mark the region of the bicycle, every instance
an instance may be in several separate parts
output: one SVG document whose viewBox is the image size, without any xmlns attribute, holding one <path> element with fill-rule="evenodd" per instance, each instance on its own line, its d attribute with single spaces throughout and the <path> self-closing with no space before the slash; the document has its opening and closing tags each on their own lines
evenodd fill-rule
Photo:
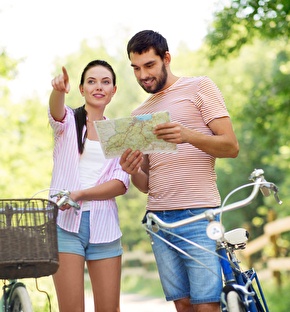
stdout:
<svg viewBox="0 0 290 312">
<path fill-rule="evenodd" d="M 158 235 L 159 230 L 169 233 L 166 229 L 169 229 L 196 222 L 200 220 L 206 219 L 210 222 L 207 227 L 207 233 L 208 237 L 216 241 L 216 250 L 215 255 L 219 257 L 220 262 L 223 275 L 223 287 L 221 295 L 221 311 L 226 312 L 269 312 L 267 304 L 257 273 L 253 268 L 243 271 L 240 266 L 239 261 L 234 251 L 245 249 L 249 234 L 244 228 L 238 228 L 225 233 L 221 219 L 222 213 L 240 208 L 249 205 L 258 194 L 260 189 L 264 196 L 269 196 L 273 191 L 275 200 L 280 204 L 282 203 L 278 196 L 278 188 L 274 183 L 265 181 L 263 169 L 255 169 L 251 174 L 249 178 L 252 182 L 241 186 L 235 189 L 228 194 L 219 208 L 211 209 L 206 212 L 183 220 L 170 223 L 164 222 L 152 212 L 147 213 L 147 220 L 144 225 L 147 232 L 158 237 L 167 243 L 169 243 Z M 242 200 L 226 205 L 228 198 L 238 191 L 247 187 L 252 187 L 252 191 L 248 197 Z M 198 247 L 203 251 L 212 252 L 196 244 L 186 241 Z M 178 250 L 194 261 L 195 259 L 182 250 Z M 214 217 L 220 214 L 220 221 L 214 221 Z M 170 246 L 176 249 L 178 248 L 170 243 Z M 181 239 L 186 240 L 179 236 L 177 236 Z"/>
<path fill-rule="evenodd" d="M 49 197 L 58 197 L 56 203 L 48 199 L 39 198 L 31 197 L 33 198 L 4 199 L 0 199 L 0 277 L 3 281 L 3 294 L 0 300 L 0 311 L 7 312 L 33 312 L 32 305 L 25 283 L 18 281 L 23 278 L 35 278 L 52 275 L 58 270 L 58 255 L 56 225 L 56 220 L 59 208 L 66 203 L 70 204 L 76 211 L 81 207 L 69 197 L 70 193 L 66 190 L 62 190 Z"/>
</svg>

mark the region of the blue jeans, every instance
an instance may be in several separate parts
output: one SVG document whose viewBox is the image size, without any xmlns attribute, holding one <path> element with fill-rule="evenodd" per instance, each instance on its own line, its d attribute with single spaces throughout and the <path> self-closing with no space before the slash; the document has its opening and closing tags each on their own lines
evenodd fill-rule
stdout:
<svg viewBox="0 0 290 312">
<path fill-rule="evenodd" d="M 210 253 L 188 243 L 181 239 L 170 234 L 165 233 L 159 230 L 157 234 L 190 255 L 194 260 L 185 255 L 159 238 L 152 234 L 151 235 L 153 243 L 152 247 L 156 260 L 163 289 L 167 300 L 176 300 L 189 297 L 192 304 L 197 304 L 215 302 L 219 302 L 222 289 L 222 284 L 221 269 L 218 257 L 214 254 Z M 191 241 L 200 245 L 205 248 L 215 252 L 216 246 L 216 242 L 208 238 L 206 232 L 208 221 L 206 220 L 196 222 L 173 229 L 168 230 L 170 233 L 174 233 Z M 207 209 L 193 209 L 153 212 L 161 219 L 165 222 L 174 222 L 203 212 Z"/>
</svg>

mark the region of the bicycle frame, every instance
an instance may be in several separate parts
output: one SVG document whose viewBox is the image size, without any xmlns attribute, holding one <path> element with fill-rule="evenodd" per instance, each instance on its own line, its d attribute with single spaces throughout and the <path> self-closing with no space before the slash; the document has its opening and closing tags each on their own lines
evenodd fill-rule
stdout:
<svg viewBox="0 0 290 312">
<path fill-rule="evenodd" d="M 224 230 L 221 222 L 214 221 L 215 216 L 220 215 L 224 212 L 237 209 L 245 206 L 251 203 L 261 189 L 263 196 L 269 196 L 272 191 L 277 202 L 282 204 L 278 196 L 278 188 L 274 183 L 268 182 L 264 179 L 264 171 L 261 169 L 255 169 L 252 173 L 249 178 L 252 182 L 237 188 L 228 194 L 220 208 L 211 209 L 201 214 L 182 220 L 171 223 L 167 223 L 163 221 L 151 212 L 147 213 L 147 222 L 145 225 L 147 231 L 163 240 L 157 233 L 160 228 L 164 230 L 174 228 L 206 219 L 209 221 L 207 233 L 210 238 L 216 240 L 216 254 L 219 258 L 224 278 L 224 287 L 221 299 L 221 303 L 222 311 L 228 311 L 227 302 L 225 291 L 230 290 L 234 290 L 239 296 L 246 312 L 269 312 L 265 298 L 256 272 L 252 269 L 242 272 L 236 257 L 234 251 L 240 249 L 239 247 L 244 248 L 245 242 L 243 241 L 236 246 L 231 244 L 226 240 Z M 253 187 L 251 194 L 245 199 L 231 204 L 225 205 L 226 202 L 231 195 L 241 189 L 249 186 Z M 259 293 L 255 292 L 253 281 L 255 281 L 258 288 Z M 177 247 L 175 248 L 191 258 L 191 256 L 180 250 Z M 202 246 L 194 245 L 202 250 L 206 250 Z M 261 302 L 258 296 L 261 295 Z M 174 248 L 175 246 L 170 245 Z"/>
</svg>

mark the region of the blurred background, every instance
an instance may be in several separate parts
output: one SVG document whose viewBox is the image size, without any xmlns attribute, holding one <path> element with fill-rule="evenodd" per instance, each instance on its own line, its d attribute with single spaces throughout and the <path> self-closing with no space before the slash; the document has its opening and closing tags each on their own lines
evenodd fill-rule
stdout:
<svg viewBox="0 0 290 312">
<path fill-rule="evenodd" d="M 173 6 L 165 2 L 149 0 L 138 5 L 132 0 L 103 2 L 87 0 L 77 3 L 64 1 L 2 0 L 0 6 L 0 131 L 1 135 L 0 172 L 0 192 L 2 198 L 13 197 L 28 197 L 41 190 L 49 187 L 52 165 L 53 140 L 47 117 L 47 110 L 52 78 L 61 72 L 61 66 L 65 66 L 70 76 L 71 90 L 66 99 L 66 104 L 74 108 L 83 104 L 78 89 L 80 75 L 85 65 L 93 59 L 102 58 L 111 63 L 117 74 L 118 91 L 105 113 L 110 118 L 125 117 L 146 98 L 147 94 L 138 87 L 126 53 L 126 43 L 135 33 L 144 29 L 152 29 L 158 31 L 167 38 L 172 58 L 172 70 L 176 75 L 193 76 L 206 75 L 213 79 L 223 93 L 240 145 L 240 153 L 237 159 L 218 159 L 216 165 L 219 188 L 223 198 L 234 188 L 247 182 L 252 169 L 263 168 L 267 181 L 272 181 L 278 185 L 283 204 L 279 207 L 273 199 L 260 196 L 249 206 L 222 216 L 227 230 L 244 225 L 250 232 L 250 248 L 242 256 L 245 264 L 255 266 L 265 289 L 271 311 L 288 312 L 290 305 L 289 290 L 290 253 L 289 228 L 290 144 L 289 122 L 290 110 L 290 46 L 289 42 L 290 22 L 290 2 L 286 0 L 253 0 L 201 1 L 181 0 Z M 132 186 L 127 195 L 118 198 L 120 221 L 123 234 L 124 257 L 123 266 L 122 293 L 163 298 L 148 237 L 141 224 L 141 220 L 145 211 L 146 197 Z M 47 298 L 35 289 L 34 281 L 27 281 L 38 311 L 47 309 Z M 40 288 L 47 289 L 56 307 L 54 292 L 50 276 L 39 279 Z M 247 195 L 249 190 L 243 190 L 237 195 L 240 199 Z M 255 243 L 262 237 L 265 244 Z"/>
</svg>

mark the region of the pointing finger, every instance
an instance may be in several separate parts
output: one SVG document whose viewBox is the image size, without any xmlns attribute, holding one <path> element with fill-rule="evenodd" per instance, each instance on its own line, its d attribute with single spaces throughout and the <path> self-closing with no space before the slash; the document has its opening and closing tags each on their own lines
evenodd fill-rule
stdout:
<svg viewBox="0 0 290 312">
<path fill-rule="evenodd" d="M 70 90 L 69 77 L 69 76 L 65 67 L 63 65 L 62 68 L 63 76 L 65 87 L 65 91 L 67 94 Z"/>
</svg>

